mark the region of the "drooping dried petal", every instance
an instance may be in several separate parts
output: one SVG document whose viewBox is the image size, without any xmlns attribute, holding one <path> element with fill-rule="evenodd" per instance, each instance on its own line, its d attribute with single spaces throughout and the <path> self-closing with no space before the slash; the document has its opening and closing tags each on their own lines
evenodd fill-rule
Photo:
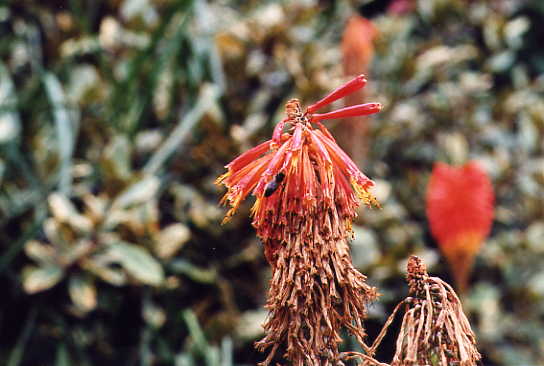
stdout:
<svg viewBox="0 0 544 366">
<path fill-rule="evenodd" d="M 364 345 L 364 339 L 366 335 L 362 321 L 367 315 L 367 303 L 375 299 L 377 294 L 375 289 L 366 284 L 366 277 L 357 271 L 352 265 L 347 242 L 343 240 L 336 242 L 321 242 L 303 241 L 298 238 L 293 242 L 281 244 L 275 255 L 275 264 L 266 306 L 270 311 L 268 319 L 264 326 L 267 335 L 255 345 L 260 351 L 271 349 L 270 357 L 260 365 L 267 365 L 275 352 L 275 345 L 287 343 L 285 358 L 291 361 L 292 366 L 314 366 L 336 365 L 339 358 L 338 344 L 342 342 L 341 330 L 346 329 Z"/>
</svg>

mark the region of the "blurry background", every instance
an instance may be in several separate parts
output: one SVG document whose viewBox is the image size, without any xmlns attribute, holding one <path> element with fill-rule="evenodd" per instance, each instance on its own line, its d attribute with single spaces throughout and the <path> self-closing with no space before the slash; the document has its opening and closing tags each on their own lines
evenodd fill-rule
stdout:
<svg viewBox="0 0 544 366">
<path fill-rule="evenodd" d="M 248 218 L 251 198 L 227 226 L 219 225 L 225 210 L 217 205 L 224 191 L 213 184 L 225 164 L 241 152 L 268 138 L 288 99 L 296 96 L 309 105 L 350 78 L 344 74 L 366 72 L 370 81 L 361 99 L 385 104 L 383 112 L 357 124 L 346 120 L 326 122 L 368 176 L 378 182 L 375 191 L 383 209 L 361 209 L 352 247 L 354 263 L 382 293 L 367 322 L 370 337 L 375 335 L 396 303 L 407 295 L 403 267 L 412 252 L 424 258 L 431 273 L 451 282 L 452 276 L 429 231 L 425 213 L 425 190 L 434 161 L 459 164 L 476 158 L 490 175 L 496 194 L 495 219 L 490 237 L 479 254 L 464 304 L 477 335 L 485 365 L 544 365 L 544 3 L 540 1 L 496 0 L 295 1 L 111 0 L 6 1 L 0 7 L 0 363 L 7 365 L 207 365 L 253 365 L 264 358 L 251 345 L 261 334 L 269 270 Z M 399 324 L 395 323 L 377 358 L 390 361 Z M 346 26 L 356 13 L 368 19 L 348 33 Z M 354 347 L 347 337 L 346 348 Z"/>
</svg>

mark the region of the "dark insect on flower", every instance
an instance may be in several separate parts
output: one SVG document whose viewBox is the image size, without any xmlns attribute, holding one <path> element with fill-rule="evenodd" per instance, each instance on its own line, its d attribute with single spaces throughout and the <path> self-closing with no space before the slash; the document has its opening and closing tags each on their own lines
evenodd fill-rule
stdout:
<svg viewBox="0 0 544 366">
<path fill-rule="evenodd" d="M 266 186 L 265 188 L 264 197 L 268 197 L 272 195 L 279 187 L 280 183 L 284 180 L 285 176 L 285 174 L 281 172 L 276 175 L 274 180 L 270 181 Z"/>
</svg>

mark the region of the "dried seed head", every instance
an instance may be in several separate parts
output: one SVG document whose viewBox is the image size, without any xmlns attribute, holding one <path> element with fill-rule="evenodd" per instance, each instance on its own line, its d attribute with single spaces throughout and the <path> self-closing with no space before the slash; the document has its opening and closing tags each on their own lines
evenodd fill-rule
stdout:
<svg viewBox="0 0 544 366">
<path fill-rule="evenodd" d="M 411 293 L 414 297 L 412 302 L 405 302 L 409 307 L 404 316 L 400 332 L 397 341 L 397 347 L 391 366 L 433 365 L 447 366 L 451 365 L 470 366 L 476 365 L 481 356 L 476 348 L 475 336 L 466 317 L 463 312 L 461 303 L 451 286 L 436 277 L 430 277 L 427 273 L 425 266 L 419 258 L 413 256 L 409 258 L 407 279 Z"/>
<path fill-rule="evenodd" d="M 425 298 L 425 291 L 424 284 L 428 276 L 425 264 L 421 261 L 422 260 L 413 254 L 409 259 L 407 266 L 407 273 L 406 278 L 409 286 L 409 290 L 410 294 L 415 296 L 419 298 Z"/>
</svg>

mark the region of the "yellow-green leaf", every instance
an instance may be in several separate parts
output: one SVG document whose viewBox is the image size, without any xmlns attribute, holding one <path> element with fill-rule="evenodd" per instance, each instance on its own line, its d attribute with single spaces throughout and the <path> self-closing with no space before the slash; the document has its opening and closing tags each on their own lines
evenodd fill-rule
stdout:
<svg viewBox="0 0 544 366">
<path fill-rule="evenodd" d="M 23 285 L 24 289 L 27 293 L 31 294 L 46 290 L 52 287 L 58 283 L 62 277 L 64 271 L 60 267 L 53 265 L 43 265 L 45 266 L 37 267 L 32 266 L 26 267 L 23 271 Z"/>
<path fill-rule="evenodd" d="M 157 285 L 161 284 L 164 278 L 164 273 L 162 267 L 158 261 L 145 249 L 136 245 L 122 242 L 111 244 L 110 255 L 114 256 L 116 259 L 127 272 L 135 278 L 145 284 L 153 285 Z"/>
<path fill-rule="evenodd" d="M 70 297 L 76 307 L 85 312 L 91 311 L 96 307 L 97 301 L 96 292 L 96 288 L 90 279 L 86 278 L 77 275 L 73 275 L 70 279 L 68 288 Z"/>
<path fill-rule="evenodd" d="M 155 244 L 154 249 L 158 256 L 162 258 L 169 258 L 176 254 L 177 251 L 190 239 L 191 233 L 188 227 L 180 223 L 176 223 L 178 224 L 173 224 L 166 227 L 157 234 L 155 238 Z"/>
</svg>

